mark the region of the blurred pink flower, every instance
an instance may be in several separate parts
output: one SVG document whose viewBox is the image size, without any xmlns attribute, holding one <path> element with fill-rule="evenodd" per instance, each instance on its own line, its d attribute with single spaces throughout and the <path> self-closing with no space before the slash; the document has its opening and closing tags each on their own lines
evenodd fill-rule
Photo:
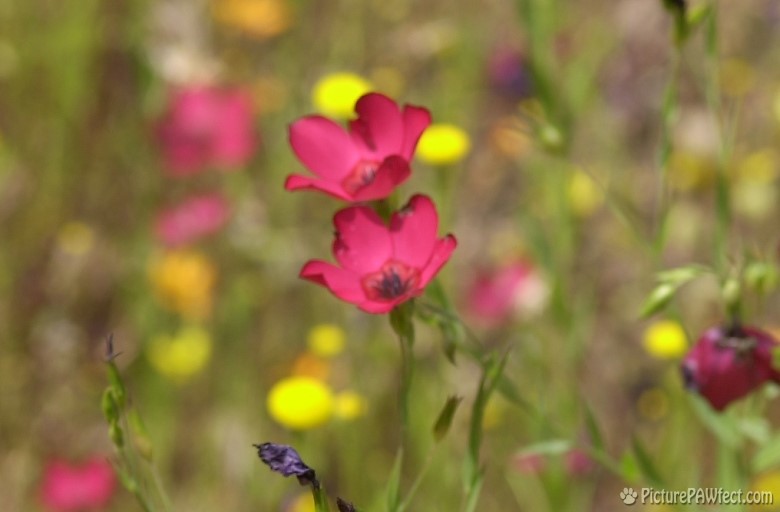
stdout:
<svg viewBox="0 0 780 512">
<path fill-rule="evenodd" d="M 180 203 L 161 212 L 158 217 L 155 227 L 156 237 L 167 246 L 180 246 L 194 241 L 200 238 L 219 231 L 226 223 L 230 214 L 230 207 L 227 200 L 219 193 L 211 193 L 202 195 L 191 197 Z"/>
<path fill-rule="evenodd" d="M 521 473 L 535 475 L 542 473 L 546 468 L 547 462 L 544 456 L 538 453 L 529 453 L 527 454 L 519 454 L 514 456 L 511 460 L 511 464 L 515 470 Z"/>
<path fill-rule="evenodd" d="M 174 176 L 185 176 L 197 173 L 210 166 L 226 169 L 235 169 L 245 165 L 256 149 L 258 138 L 253 126 L 251 97 L 244 91 L 237 89 L 224 89 L 206 86 L 193 86 L 173 90 L 168 108 L 157 126 L 157 133 L 167 172 Z"/>
<path fill-rule="evenodd" d="M 594 468 L 594 463 L 590 456 L 583 450 L 579 448 L 573 448 L 564 454 L 564 461 L 566 472 L 571 476 L 579 476 L 589 474 Z"/>
<path fill-rule="evenodd" d="M 710 402 L 714 409 L 721 410 L 734 401 L 748 394 L 770 380 L 778 381 L 780 376 L 774 369 L 772 363 L 772 352 L 778 346 L 776 340 L 769 334 L 756 328 L 739 326 L 730 328 L 716 327 L 705 332 L 687 354 L 682 363 L 682 370 L 686 385 L 690 389 L 697 392 Z"/>
<path fill-rule="evenodd" d="M 370 93 L 363 96 L 357 101 L 355 108 L 358 118 L 349 122 L 348 132 L 330 119 L 315 115 L 305 117 L 293 123 L 290 128 L 290 144 L 297 157 L 316 177 L 308 177 L 295 174 L 288 177 L 285 184 L 286 190 L 309 189 L 319 190 L 334 197 L 352 202 L 382 199 L 390 195 L 395 187 L 407 179 L 411 172 L 409 164 L 421 135 L 431 122 L 431 116 L 425 108 L 407 105 L 400 109 L 392 99 L 377 93 Z"/>
<path fill-rule="evenodd" d="M 300 273 L 301 277 L 326 287 L 338 298 L 357 305 L 361 309 L 370 313 L 387 313 L 397 305 L 421 294 L 426 286 L 448 260 L 456 246 L 456 240 L 451 234 L 437 240 L 438 216 L 432 201 L 424 195 L 415 195 L 403 209 L 393 214 L 387 227 L 375 211 L 365 206 L 353 206 L 341 210 L 334 215 L 336 235 L 333 245 L 333 253 L 340 266 L 319 260 L 313 260 L 306 263 Z"/>
<path fill-rule="evenodd" d="M 506 45 L 500 45 L 493 49 L 487 61 L 487 71 L 490 84 L 496 92 L 514 101 L 526 99 L 533 95 L 533 85 L 531 71 L 528 60 L 522 51 Z"/>
<path fill-rule="evenodd" d="M 71 465 L 62 461 L 53 461 L 48 464 L 44 473 L 41 491 L 42 501 L 49 510 L 63 512 L 105 509 L 115 490 L 116 482 L 114 471 L 110 463 L 105 459 L 96 457 L 81 465 Z"/>
<path fill-rule="evenodd" d="M 486 325 L 493 326 L 508 320 L 513 314 L 528 315 L 539 312 L 546 304 L 549 293 L 547 285 L 533 265 L 526 261 L 515 261 L 501 267 L 478 273 L 468 288 L 466 295 L 466 307 L 469 314 Z"/>
</svg>

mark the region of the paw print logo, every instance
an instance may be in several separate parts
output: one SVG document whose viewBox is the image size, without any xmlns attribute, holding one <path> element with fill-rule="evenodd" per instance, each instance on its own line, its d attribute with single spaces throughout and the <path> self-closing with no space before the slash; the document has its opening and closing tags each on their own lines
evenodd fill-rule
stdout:
<svg viewBox="0 0 780 512">
<path fill-rule="evenodd" d="M 630 506 L 637 502 L 636 501 L 638 496 L 637 492 L 631 488 L 624 488 L 620 493 L 620 497 L 624 504 Z"/>
</svg>

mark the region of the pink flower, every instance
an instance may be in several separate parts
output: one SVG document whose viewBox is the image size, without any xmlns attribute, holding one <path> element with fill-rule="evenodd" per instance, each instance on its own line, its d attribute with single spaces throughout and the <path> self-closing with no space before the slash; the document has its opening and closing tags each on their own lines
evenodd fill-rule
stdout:
<svg viewBox="0 0 780 512">
<path fill-rule="evenodd" d="M 549 293 L 547 285 L 534 267 L 527 261 L 515 261 L 502 267 L 478 273 L 476 277 L 469 287 L 466 296 L 466 307 L 469 314 L 486 324 L 492 326 L 506 321 L 514 314 L 529 315 L 537 312 L 543 308 L 547 301 Z"/>
<path fill-rule="evenodd" d="M 168 109 L 157 126 L 157 133 L 162 149 L 166 169 L 172 176 L 184 176 L 197 173 L 210 166 L 232 169 L 245 166 L 257 147 L 257 136 L 253 126 L 251 98 L 245 92 L 235 89 L 222 89 L 204 86 L 193 86 L 173 91 Z"/>
<path fill-rule="evenodd" d="M 544 456 L 538 453 L 527 453 L 525 454 L 520 454 L 516 455 L 511 459 L 511 463 L 515 470 L 521 473 L 533 475 L 541 474 L 547 468 L 547 462 Z"/>
<path fill-rule="evenodd" d="M 308 177 L 294 174 L 288 177 L 285 184 L 286 190 L 315 189 L 337 198 L 352 202 L 367 201 L 385 198 L 391 194 L 395 187 L 407 179 L 411 172 L 409 164 L 421 135 L 431 122 L 431 117 L 427 109 L 407 105 L 401 110 L 393 100 L 377 93 L 370 93 L 363 96 L 357 101 L 355 108 L 358 118 L 349 122 L 349 131 L 344 130 L 332 120 L 319 116 L 307 116 L 293 123 L 290 128 L 290 144 L 297 157 L 316 177 Z"/>
<path fill-rule="evenodd" d="M 177 246 L 189 243 L 197 239 L 219 231 L 226 223 L 230 214 L 230 208 L 226 199 L 218 192 L 192 197 L 160 213 L 155 226 L 155 231 L 158 239 L 168 246 Z"/>
<path fill-rule="evenodd" d="M 451 234 L 437 240 L 438 216 L 434 205 L 428 197 L 416 194 L 403 209 L 393 214 L 387 227 L 375 211 L 365 206 L 353 206 L 341 210 L 334 215 L 336 235 L 333 245 L 333 252 L 339 266 L 320 260 L 313 260 L 306 263 L 299 276 L 326 287 L 338 298 L 357 305 L 361 309 L 370 313 L 387 313 L 397 305 L 421 294 L 426 286 L 448 260 L 456 246 L 456 240 Z"/>
<path fill-rule="evenodd" d="M 713 328 L 705 332 L 682 361 L 682 372 L 688 388 L 699 393 L 717 410 L 721 410 L 734 401 L 748 394 L 770 380 L 778 381 L 779 376 L 772 364 L 772 352 L 777 346 L 777 341 L 769 334 L 753 327 L 735 327 L 731 328 Z"/>
<path fill-rule="evenodd" d="M 100 458 L 94 458 L 80 466 L 73 466 L 61 461 L 54 461 L 48 464 L 44 473 L 41 491 L 42 501 L 49 510 L 60 512 L 91 510 L 105 508 L 114 492 L 116 485 L 114 470 L 107 460 Z"/>
<path fill-rule="evenodd" d="M 594 468 L 594 462 L 584 449 L 577 448 L 573 448 L 564 454 L 564 461 L 566 472 L 571 476 L 581 476 L 590 473 Z"/>
</svg>

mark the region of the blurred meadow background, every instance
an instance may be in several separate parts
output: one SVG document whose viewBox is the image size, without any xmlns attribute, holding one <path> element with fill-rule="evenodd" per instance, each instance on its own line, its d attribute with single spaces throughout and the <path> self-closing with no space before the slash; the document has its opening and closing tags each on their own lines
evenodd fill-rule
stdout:
<svg viewBox="0 0 780 512">
<path fill-rule="evenodd" d="M 293 445 L 328 489 L 364 510 L 385 510 L 385 496 L 400 438 L 398 400 L 400 356 L 394 333 L 384 316 L 367 314 L 297 277 L 302 265 L 311 258 L 331 259 L 332 217 L 340 202 L 313 192 L 285 192 L 285 177 L 304 170 L 287 143 L 289 123 L 315 112 L 345 123 L 358 96 L 372 90 L 430 110 L 435 124 L 423 135 L 400 199 L 422 192 L 436 200 L 442 233 L 454 233 L 459 246 L 421 303 L 446 305 L 470 327 L 418 318 L 406 456 L 399 475 L 402 494 L 409 491 L 422 468 L 427 468 L 408 511 L 462 511 L 462 472 L 481 367 L 460 352 L 451 363 L 445 354 L 447 335 L 476 340 L 482 350 L 508 355 L 504 374 L 513 387 L 490 395 L 481 422 L 484 483 L 476 511 L 622 511 L 622 488 L 678 489 L 701 486 L 772 491 L 780 509 L 780 412 L 774 383 L 719 413 L 685 387 L 679 363 L 704 330 L 728 323 L 738 294 L 741 320 L 778 336 L 777 280 L 780 236 L 780 4 L 775 0 L 620 0 L 487 0 L 467 2 L 392 0 L 26 0 L 0 0 L 0 509 L 4 511 L 142 510 L 109 468 L 118 460 L 100 402 L 107 379 L 106 340 L 110 333 L 129 401 L 125 441 L 152 490 L 158 481 L 171 503 L 155 510 L 312 512 L 311 496 L 294 481 L 272 474 L 251 445 L 268 441 Z M 668 301 L 658 289 L 657 272 L 675 268 L 697 274 Z M 463 397 L 446 437 L 431 433 L 439 412 L 450 395 Z M 637 504 L 639 510 L 679 510 L 675 508 Z"/>
</svg>

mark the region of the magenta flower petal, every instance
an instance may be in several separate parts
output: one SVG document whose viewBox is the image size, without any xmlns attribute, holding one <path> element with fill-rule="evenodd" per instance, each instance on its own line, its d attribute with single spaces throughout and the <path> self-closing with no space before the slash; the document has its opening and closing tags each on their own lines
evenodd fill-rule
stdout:
<svg viewBox="0 0 780 512">
<path fill-rule="evenodd" d="M 156 131 L 165 165 L 166 172 L 174 176 L 185 176 L 199 172 L 210 166 L 236 168 L 245 165 L 255 151 L 257 144 L 257 135 L 253 126 L 251 98 L 243 91 L 202 86 L 190 86 L 172 91 L 169 107 L 158 123 Z"/>
<path fill-rule="evenodd" d="M 315 174 L 330 181 L 341 181 L 348 175 L 359 160 L 360 155 L 352 142 L 350 137 L 339 125 L 328 119 L 320 116 L 307 116 L 293 123 L 290 127 L 290 143 L 298 159 L 310 170 Z"/>
<path fill-rule="evenodd" d="M 438 215 L 432 202 L 428 197 L 421 195 L 414 195 L 406 206 L 392 216 L 390 223 L 390 231 L 393 241 L 394 256 L 398 260 L 415 267 L 422 268 L 430 258 L 437 240 L 438 222 Z"/>
<path fill-rule="evenodd" d="M 226 91 L 223 96 L 220 108 L 215 114 L 217 126 L 211 144 L 211 155 L 216 165 L 227 168 L 233 168 L 242 166 L 250 159 L 256 148 L 257 142 L 253 127 L 251 98 L 244 91 Z"/>
<path fill-rule="evenodd" d="M 384 160 L 377 170 L 373 180 L 371 183 L 359 189 L 351 199 L 355 201 L 369 201 L 376 200 L 388 197 L 396 187 L 406 180 L 411 175 L 411 169 L 408 162 L 399 156 L 390 156 Z"/>
<path fill-rule="evenodd" d="M 349 201 L 352 197 L 344 189 L 340 184 L 315 178 L 295 174 L 287 177 L 285 184 L 285 189 L 289 191 L 305 189 L 314 190 L 318 190 L 336 198 Z"/>
<path fill-rule="evenodd" d="M 392 255 L 392 242 L 386 227 L 379 216 L 372 209 L 362 206 L 344 208 L 334 215 L 334 225 L 336 229 L 336 237 L 333 244 L 333 253 L 339 263 L 343 268 L 361 274 L 379 269 Z"/>
<path fill-rule="evenodd" d="M 457 246 L 457 239 L 452 235 L 447 235 L 442 239 L 438 240 L 433 250 L 433 252 L 427 264 L 421 272 L 421 279 L 420 286 L 423 287 L 427 285 L 439 271 L 443 265 L 447 263 L 452 253 Z"/>
<path fill-rule="evenodd" d="M 402 147 L 400 153 L 406 160 L 411 160 L 419 140 L 425 129 L 430 125 L 432 121 L 430 112 L 425 108 L 407 105 L 403 111 L 404 137 Z"/>
<path fill-rule="evenodd" d="M 345 301 L 353 303 L 362 303 L 366 298 L 358 276 L 352 272 L 345 270 L 327 262 L 319 260 L 311 260 L 305 264 L 300 273 L 300 277 L 328 288 L 335 296 Z"/>
<path fill-rule="evenodd" d="M 163 211 L 159 216 L 155 225 L 155 230 L 158 240 L 169 246 L 176 246 L 189 243 L 218 231 L 224 226 L 230 216 L 230 208 L 228 202 L 221 194 L 213 193 L 190 198 L 181 203 Z"/>
<path fill-rule="evenodd" d="M 683 376 L 689 389 L 697 392 L 710 402 L 714 409 L 722 410 L 732 402 L 750 393 L 768 381 L 776 379 L 777 374 L 772 366 L 772 353 L 777 343 L 771 335 L 758 329 L 747 327 L 723 328 L 712 328 L 703 334 L 685 357 L 682 363 Z"/>
<path fill-rule="evenodd" d="M 377 93 L 368 93 L 360 98 L 355 105 L 355 110 L 359 117 L 358 121 L 352 124 L 351 129 L 358 130 L 358 134 L 362 137 L 367 147 L 375 153 L 383 157 L 395 154 L 399 154 L 404 140 L 404 126 L 402 116 L 398 106 L 392 99 Z"/>
<path fill-rule="evenodd" d="M 116 488 L 116 478 L 111 464 L 104 459 L 94 458 L 83 465 L 73 466 L 61 461 L 54 461 L 46 466 L 41 489 L 41 498 L 43 502 L 50 510 L 58 512 L 75 512 L 84 510 L 101 509 L 105 508 L 110 500 Z"/>
<path fill-rule="evenodd" d="M 333 294 L 369 313 L 385 313 L 402 303 L 422 294 L 426 285 L 447 261 L 456 245 L 455 238 L 449 235 L 437 241 L 436 232 L 438 221 L 433 203 L 426 196 L 416 196 L 410 201 L 408 210 L 392 215 L 391 226 L 386 226 L 375 211 L 365 206 L 354 206 L 340 210 L 334 217 L 336 236 L 333 245 L 333 253 L 340 267 L 321 261 L 309 261 L 301 272 L 301 277 L 329 288 Z"/>
</svg>

